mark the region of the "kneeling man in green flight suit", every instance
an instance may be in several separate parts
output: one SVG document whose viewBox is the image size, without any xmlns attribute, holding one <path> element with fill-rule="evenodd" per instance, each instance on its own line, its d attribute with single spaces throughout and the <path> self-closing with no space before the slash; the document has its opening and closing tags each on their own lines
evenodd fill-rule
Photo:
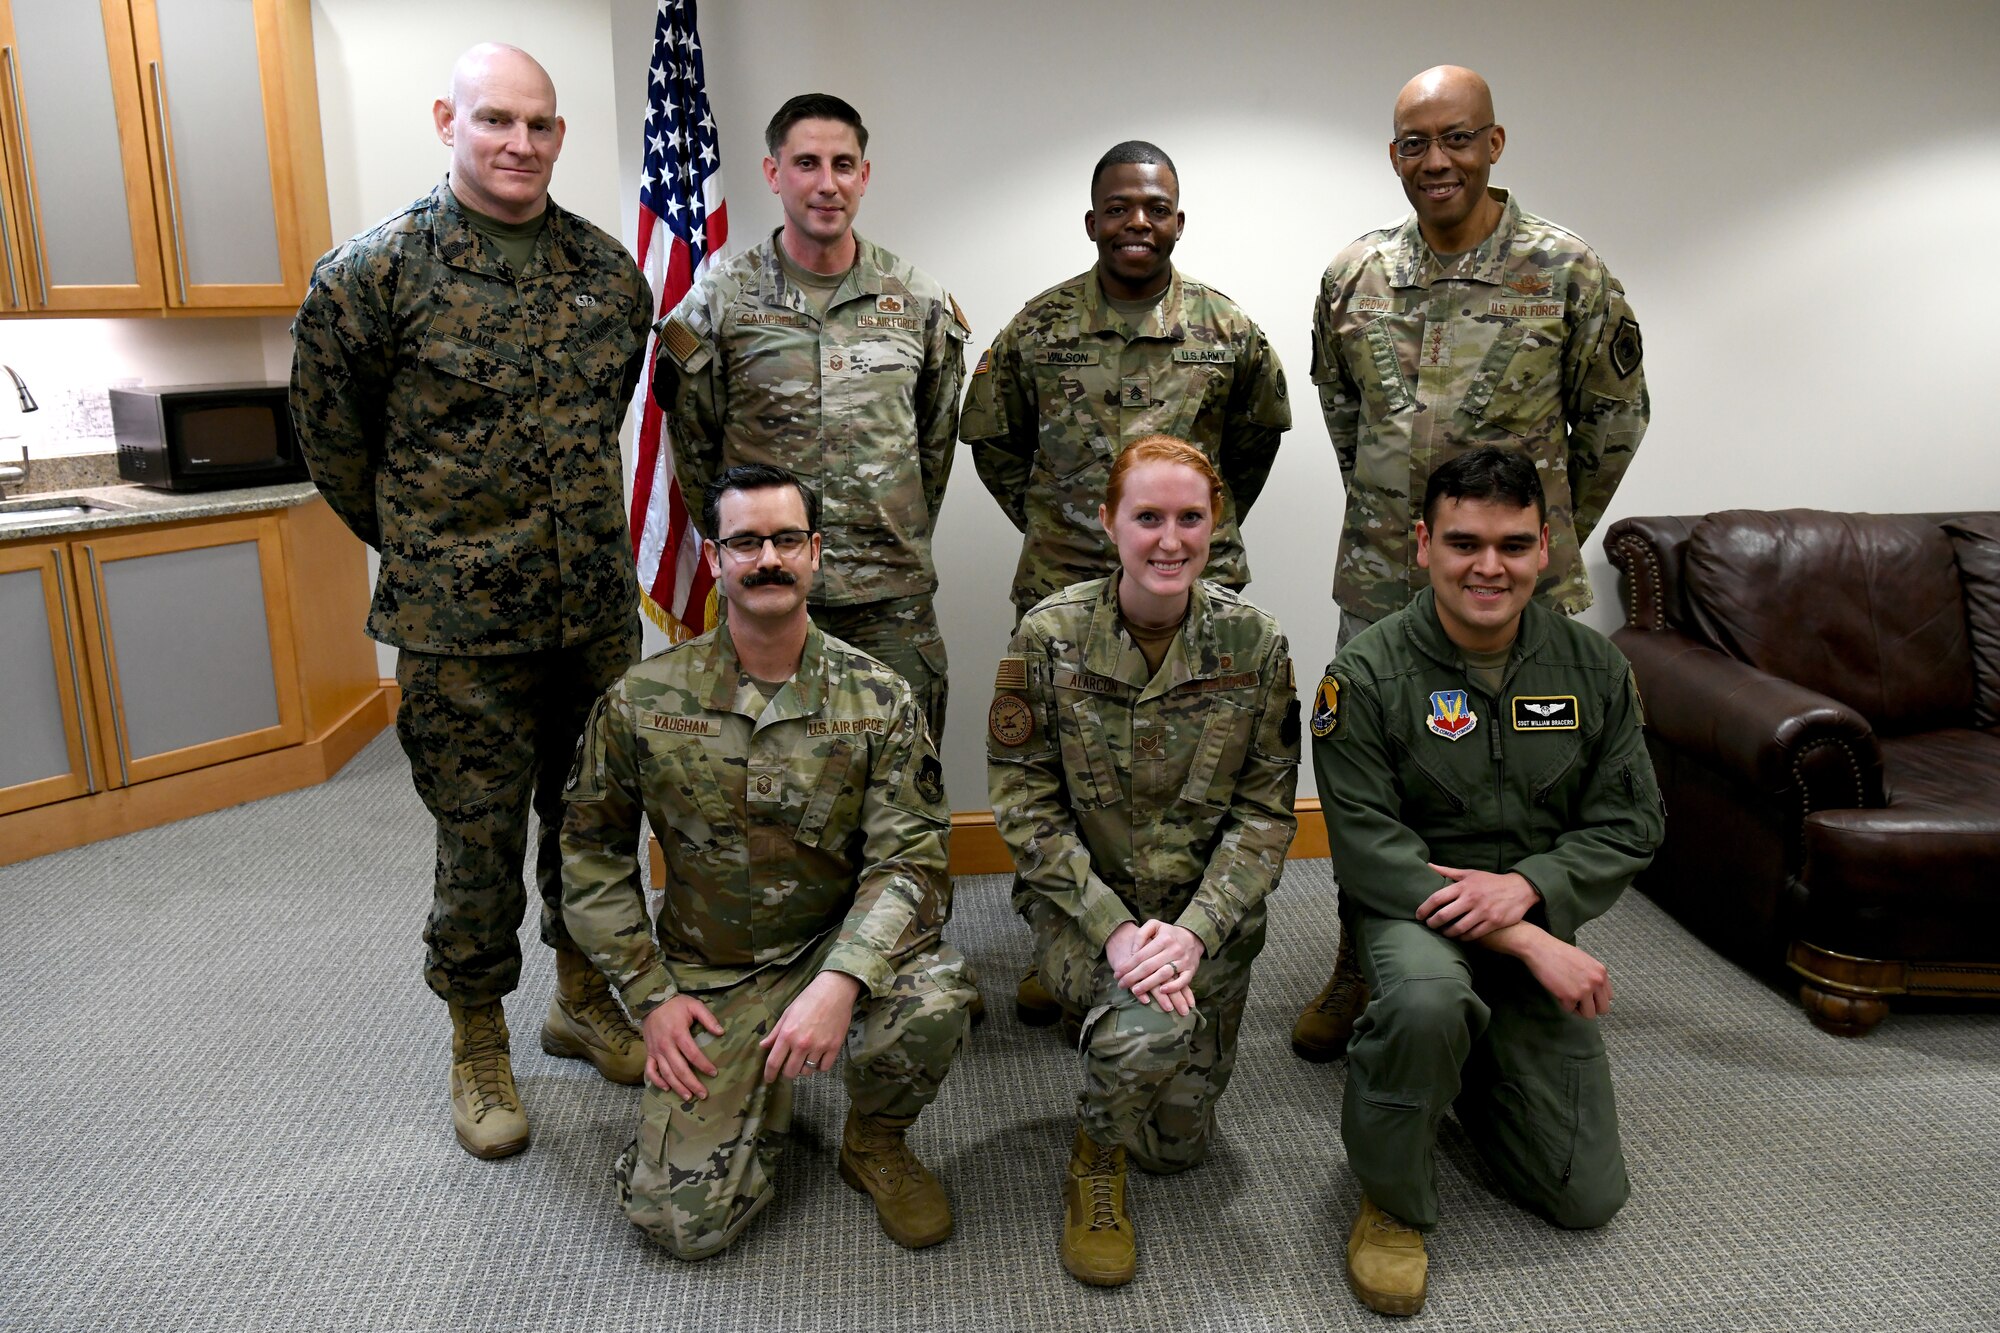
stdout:
<svg viewBox="0 0 2000 1333">
<path fill-rule="evenodd" d="M 1512 1198 L 1562 1228 L 1592 1228 L 1608 1222 L 1629 1195 L 1600 1018 L 1613 1000 L 1607 967 L 1574 943 L 1578 928 L 1607 910 L 1651 857 L 1665 830 L 1662 802 L 1643 740 L 1641 706 L 1628 662 L 1604 637 L 1530 600 L 1550 554 L 1545 494 L 1532 461 L 1488 446 L 1450 460 L 1430 476 L 1416 541 L 1433 586 L 1342 648 L 1315 694 L 1310 725 L 1334 871 L 1355 907 L 1359 961 L 1371 995 L 1351 1042 L 1341 1133 L 1364 1196 L 1347 1244 L 1349 1285 L 1372 1310 L 1416 1315 L 1428 1289 L 1422 1234 L 1439 1222 L 1434 1159 L 1438 1123 L 1450 1108 Z"/>
<path fill-rule="evenodd" d="M 954 1226 L 945 1192 L 904 1141 L 919 1113 L 931 1103 L 966 1033 L 973 991 L 961 956 L 940 938 L 951 898 L 942 771 L 918 695 L 899 673 L 815 626 L 807 607 L 822 548 L 817 496 L 785 469 L 754 462 L 723 470 L 704 494 L 704 552 L 730 610 L 721 627 L 633 666 L 592 711 L 568 786 L 562 839 L 565 916 L 571 933 L 609 978 L 642 1030 L 647 1056 L 639 1131 L 614 1169 L 621 1202 L 632 1223 L 680 1258 L 703 1259 L 726 1248 L 769 1200 L 791 1118 L 793 1081 L 840 1067 L 851 1105 L 837 1156 L 842 1180 L 872 1198 L 883 1231 L 913 1249 L 945 1241 Z M 637 861 L 642 815 L 658 835 L 667 868 L 656 922 L 649 921 Z"/>
</svg>

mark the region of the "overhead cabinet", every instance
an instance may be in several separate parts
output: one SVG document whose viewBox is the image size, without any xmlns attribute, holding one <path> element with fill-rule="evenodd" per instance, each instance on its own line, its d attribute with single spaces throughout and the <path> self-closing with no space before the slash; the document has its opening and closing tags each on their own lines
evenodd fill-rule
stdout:
<svg viewBox="0 0 2000 1333">
<path fill-rule="evenodd" d="M 302 299 L 312 264 L 330 245 L 308 0 L 0 0 L 0 312 L 23 314 L 289 313 Z"/>
</svg>

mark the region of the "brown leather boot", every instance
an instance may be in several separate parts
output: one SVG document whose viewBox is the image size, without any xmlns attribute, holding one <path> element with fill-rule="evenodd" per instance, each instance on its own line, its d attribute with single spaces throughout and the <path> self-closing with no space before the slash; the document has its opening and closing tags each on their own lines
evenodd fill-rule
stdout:
<svg viewBox="0 0 2000 1333">
<path fill-rule="evenodd" d="M 471 1006 L 449 1004 L 453 1033 L 450 1083 L 454 1129 L 461 1146 L 474 1156 L 490 1160 L 517 1154 L 529 1145 L 529 1128 L 512 1076 L 508 1031 L 501 1003 Z"/>
<path fill-rule="evenodd" d="M 1332 976 L 1299 1016 L 1291 1033 L 1291 1047 L 1298 1057 L 1317 1064 L 1331 1061 L 1343 1055 L 1356 1023 L 1368 1000 L 1368 989 L 1360 971 L 1354 949 L 1352 928 L 1343 922 Z"/>
<path fill-rule="evenodd" d="M 1061 1003 L 1043 984 L 1037 968 L 1031 965 L 1018 982 L 1015 999 L 1017 1019 L 1026 1026 L 1045 1027 L 1057 1022 L 1063 1011 Z"/>
<path fill-rule="evenodd" d="M 1350 1287 L 1363 1304 L 1380 1313 L 1408 1317 L 1421 1312 L 1427 1289 L 1427 1259 L 1421 1234 L 1382 1210 L 1364 1195 L 1358 1215 L 1351 1229 L 1347 1247 L 1347 1270 Z"/>
<path fill-rule="evenodd" d="M 937 1244 L 950 1237 L 954 1224 L 947 1197 L 939 1182 L 907 1146 L 906 1134 L 916 1117 L 863 1116 L 850 1109 L 843 1131 L 839 1159 L 840 1177 L 853 1189 L 871 1195 L 882 1230 L 896 1243 L 912 1250 Z"/>
<path fill-rule="evenodd" d="M 1063 1187 L 1065 1217 L 1060 1256 L 1065 1268 L 1080 1281 L 1095 1286 L 1119 1286 L 1131 1281 L 1136 1271 L 1136 1234 L 1125 1208 L 1126 1148 L 1097 1145 L 1078 1127 Z"/>
<path fill-rule="evenodd" d="M 554 1056 L 587 1060 L 610 1082 L 628 1085 L 641 1085 L 647 1056 L 643 1040 L 610 991 L 609 983 L 590 958 L 575 949 L 556 950 L 557 984 L 541 1034 L 542 1050 Z"/>
</svg>

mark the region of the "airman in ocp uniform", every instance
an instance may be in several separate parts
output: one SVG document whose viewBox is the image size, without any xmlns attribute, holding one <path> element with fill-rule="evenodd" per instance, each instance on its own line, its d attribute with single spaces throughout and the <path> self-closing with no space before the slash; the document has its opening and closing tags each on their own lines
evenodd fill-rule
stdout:
<svg viewBox="0 0 2000 1333">
<path fill-rule="evenodd" d="M 932 602 L 938 582 L 930 545 L 950 470 L 968 327 L 956 302 L 937 281 L 852 230 L 868 181 L 867 132 L 853 106 L 827 94 L 805 94 L 786 101 L 766 128 L 765 179 L 783 203 L 785 222 L 764 242 L 718 267 L 694 287 L 662 325 L 653 392 L 670 419 L 676 472 L 692 506 L 723 469 L 741 462 L 765 462 L 786 468 L 818 490 L 825 518 L 826 568 L 814 592 L 811 615 L 821 628 L 892 665 L 915 688 L 935 737 L 942 738 L 948 692 L 947 657 Z"/>
<path fill-rule="evenodd" d="M 723 1250 L 770 1200 L 792 1110 L 792 1081 L 841 1065 L 850 1105 L 838 1155 L 841 1178 L 872 1198 L 884 1232 L 911 1249 L 944 1241 L 954 1225 L 945 1192 L 904 1138 L 934 1096 L 965 1036 L 972 997 L 962 957 L 940 938 L 951 904 L 942 770 L 914 693 L 895 671 L 817 628 L 805 608 L 821 555 L 816 495 L 780 468 L 747 463 L 714 477 L 703 514 L 704 551 L 730 612 L 720 628 L 632 667 L 593 711 L 571 778 L 563 839 L 566 919 L 643 1028 L 648 1058 L 639 1132 L 615 1166 L 620 1201 L 634 1225 L 681 1258 L 702 1259 Z M 641 817 L 658 833 L 668 872 L 656 921 L 649 921 L 638 865 Z"/>
<path fill-rule="evenodd" d="M 590 1060 L 608 1080 L 639 1083 L 644 1051 L 594 965 L 570 942 L 560 907 L 561 788 L 586 711 L 638 652 L 637 587 L 622 497 L 619 429 L 641 369 L 651 297 L 634 261 L 616 240 L 549 200 L 548 183 L 565 134 L 548 73 L 519 49 L 487 43 L 463 55 L 433 113 L 438 136 L 451 150 L 451 174 L 430 195 L 323 257 L 295 321 L 290 414 L 305 457 L 328 505 L 381 559 L 367 632 L 399 649 L 397 731 L 419 793 L 436 822 L 437 856 L 424 977 L 449 1006 L 454 1036 L 450 1082 L 456 1138 L 473 1155 L 499 1158 L 526 1148 L 530 1129 L 514 1083 L 502 998 L 518 984 L 527 816 L 531 805 L 541 823 L 535 861 L 543 940 L 556 950 L 557 991 L 540 1035 L 545 1051 Z"/>
<path fill-rule="evenodd" d="M 1601 521 L 1650 419 L 1641 334 L 1622 287 L 1590 247 L 1566 229 L 1523 211 L 1511 195 L 1486 183 L 1507 142 L 1485 81 L 1471 70 L 1443 65 L 1411 79 L 1397 100 L 1390 158 L 1414 211 L 1402 225 L 1370 233 L 1344 249 L 1324 274 L 1314 316 L 1312 375 L 1348 492 L 1333 591 L 1341 611 L 1338 644 L 1408 603 L 1430 581 L 1415 560 L 1415 521 L 1427 479 L 1439 465 L 1482 444 L 1517 450 L 1535 462 L 1547 495 L 1551 558 L 1536 593 L 1555 610 L 1575 615 L 1592 600 L 1580 549 Z M 1306 1060 L 1337 1058 L 1365 998 L 1344 937 L 1332 977 L 1296 1021 L 1292 1047 Z"/>
</svg>

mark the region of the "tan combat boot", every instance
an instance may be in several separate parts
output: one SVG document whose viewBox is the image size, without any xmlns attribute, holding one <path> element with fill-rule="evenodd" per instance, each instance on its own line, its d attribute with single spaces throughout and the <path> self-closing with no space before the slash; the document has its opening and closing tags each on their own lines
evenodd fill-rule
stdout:
<svg viewBox="0 0 2000 1333">
<path fill-rule="evenodd" d="M 1421 1312 L 1427 1290 L 1427 1259 L 1421 1234 L 1382 1210 L 1364 1195 L 1358 1215 L 1351 1229 L 1347 1247 L 1347 1270 L 1350 1287 L 1363 1304 L 1380 1313 L 1406 1317 Z"/>
<path fill-rule="evenodd" d="M 449 1004 L 453 1035 L 450 1083 L 455 1134 L 462 1147 L 475 1156 L 491 1160 L 519 1153 L 529 1145 L 529 1127 L 513 1081 L 509 1048 L 509 1034 L 500 1002 L 483 1005 Z"/>
<path fill-rule="evenodd" d="M 953 1220 L 946 1194 L 934 1176 L 915 1156 L 906 1143 L 906 1134 L 916 1117 L 863 1116 L 850 1109 L 843 1131 L 839 1157 L 840 1176 L 849 1186 L 872 1197 L 880 1225 L 889 1238 L 905 1248 L 922 1248 L 940 1243 L 952 1234 Z"/>
<path fill-rule="evenodd" d="M 1026 1026 L 1043 1027 L 1056 1023 L 1063 1013 L 1062 1005 L 1043 984 L 1037 968 L 1031 965 L 1018 982 L 1015 999 L 1017 1019 Z"/>
<path fill-rule="evenodd" d="M 629 1085 L 642 1084 L 646 1059 L 644 1041 L 613 997 L 607 980 L 588 956 L 572 949 L 556 950 L 557 987 L 541 1032 L 542 1050 L 554 1056 L 587 1060 L 610 1082 Z"/>
<path fill-rule="evenodd" d="M 1304 1009 L 1296 1021 L 1291 1036 L 1291 1046 L 1297 1057 L 1316 1063 L 1329 1062 L 1343 1055 L 1355 1025 L 1368 1000 L 1368 989 L 1360 971 L 1354 950 L 1352 927 L 1343 924 L 1333 973 L 1325 986 Z"/>
<path fill-rule="evenodd" d="M 1096 1144 L 1078 1127 L 1063 1187 L 1065 1218 L 1060 1254 L 1065 1268 L 1080 1281 L 1097 1286 L 1119 1286 L 1131 1281 L 1136 1271 L 1136 1235 L 1125 1208 L 1126 1151 L 1123 1146 L 1107 1147 Z"/>
</svg>

